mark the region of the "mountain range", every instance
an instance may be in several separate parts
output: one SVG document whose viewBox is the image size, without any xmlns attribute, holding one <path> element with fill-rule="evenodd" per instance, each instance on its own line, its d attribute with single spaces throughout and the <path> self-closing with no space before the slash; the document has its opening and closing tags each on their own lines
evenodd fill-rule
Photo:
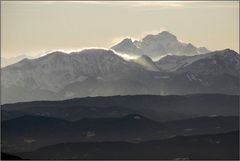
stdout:
<svg viewBox="0 0 240 161">
<path fill-rule="evenodd" d="M 89 49 L 78 52 L 73 52 L 69 54 L 62 52 L 54 52 L 42 57 L 35 59 L 25 59 L 17 63 L 1 69 L 2 75 L 2 103 L 10 103 L 26 101 L 43 100 L 57 100 L 77 97 L 96 96 L 126 95 L 147 94 L 160 94 L 164 95 L 179 94 L 208 93 L 239 94 L 240 58 L 239 54 L 229 49 L 193 56 L 174 56 L 168 55 L 155 62 L 149 57 L 144 55 L 136 59 L 127 60 L 110 50 L 100 49 Z"/>
</svg>

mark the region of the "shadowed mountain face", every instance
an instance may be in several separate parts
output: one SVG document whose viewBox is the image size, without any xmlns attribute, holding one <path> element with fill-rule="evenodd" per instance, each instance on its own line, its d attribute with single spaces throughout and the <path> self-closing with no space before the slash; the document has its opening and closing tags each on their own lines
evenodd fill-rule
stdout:
<svg viewBox="0 0 240 161">
<path fill-rule="evenodd" d="M 18 153 L 17 155 L 27 158 L 34 159 L 202 159 L 227 159 L 225 160 L 239 159 L 239 144 L 238 146 L 239 138 L 239 131 L 229 133 L 210 135 L 184 136 L 176 137 L 169 139 L 158 141 L 154 141 L 137 143 L 117 142 L 83 143 L 67 143 L 54 145 L 42 148 L 32 152 L 22 153 Z"/>
<path fill-rule="evenodd" d="M 2 103 L 8 103 L 21 102 L 39 100 L 60 100 L 78 97 L 95 96 L 130 95 L 148 94 L 161 95 L 169 95 L 174 94 L 181 95 L 185 94 L 208 93 L 239 94 L 240 56 L 235 52 L 228 49 L 221 51 L 216 51 L 211 53 L 193 56 L 167 56 L 156 62 L 152 61 L 150 57 L 146 56 L 142 56 L 134 60 L 127 60 L 116 54 L 111 50 L 97 49 L 90 49 L 79 52 L 75 52 L 68 54 L 61 52 L 55 52 L 40 58 L 31 60 L 27 59 L 15 64 L 6 67 L 2 69 Z"/>
<path fill-rule="evenodd" d="M 119 43 L 112 47 L 115 51 L 122 53 L 125 53 L 137 55 L 147 55 L 151 57 L 153 59 L 158 59 L 162 56 L 167 54 L 182 55 L 190 55 L 203 54 L 208 52 L 210 51 L 203 47 L 198 48 L 194 46 L 190 43 L 183 43 L 179 41 L 178 41 L 176 36 L 166 31 L 164 31 L 156 35 L 148 35 L 141 40 L 137 40 L 133 42 L 131 39 L 127 38 L 123 40 Z"/>
</svg>

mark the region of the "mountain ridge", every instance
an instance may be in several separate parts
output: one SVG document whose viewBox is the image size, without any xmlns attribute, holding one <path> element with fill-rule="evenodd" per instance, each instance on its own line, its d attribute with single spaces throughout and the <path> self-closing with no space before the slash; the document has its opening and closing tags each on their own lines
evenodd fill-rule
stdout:
<svg viewBox="0 0 240 161">
<path fill-rule="evenodd" d="M 155 63 L 150 56 L 142 55 L 134 59 L 127 59 L 111 50 L 101 49 L 88 49 L 77 52 L 66 53 L 57 51 L 36 59 L 25 59 L 19 62 L 1 69 L 2 77 L 2 99 L 4 103 L 27 101 L 42 100 L 46 99 L 53 100 L 66 99 L 76 97 L 96 96 L 127 95 L 152 94 L 167 95 L 175 94 L 179 95 L 199 93 L 214 93 L 237 94 L 240 92 L 238 83 L 240 79 L 240 55 L 234 51 L 229 49 L 192 56 L 173 56 L 169 55 L 164 57 Z"/>
<path fill-rule="evenodd" d="M 155 35 L 151 34 L 146 36 L 140 40 L 135 40 L 134 42 L 130 39 L 128 38 L 124 39 L 119 43 L 111 47 L 111 49 L 113 49 L 118 52 L 127 53 L 137 55 L 147 55 L 151 57 L 153 59 L 158 59 L 160 56 L 165 55 L 170 53 L 176 55 L 193 55 L 202 54 L 206 53 L 210 51 L 204 47 L 200 47 L 198 48 L 193 45 L 190 43 L 184 43 L 179 41 L 176 36 L 167 31 L 163 31 Z"/>
</svg>

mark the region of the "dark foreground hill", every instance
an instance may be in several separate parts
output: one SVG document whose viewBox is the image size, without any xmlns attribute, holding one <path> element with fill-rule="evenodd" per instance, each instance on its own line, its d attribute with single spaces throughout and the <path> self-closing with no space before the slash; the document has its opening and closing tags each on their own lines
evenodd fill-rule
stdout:
<svg viewBox="0 0 240 161">
<path fill-rule="evenodd" d="M 95 97 L 79 98 L 62 101 L 41 101 L 10 104 L 6 104 L 1 107 L 2 117 L 2 150 L 11 154 L 36 150 L 39 148 L 62 143 L 91 142 L 142 142 L 152 140 L 158 140 L 170 138 L 180 135 L 189 135 L 212 134 L 222 133 L 239 130 L 239 96 L 215 94 L 199 94 L 195 95 L 175 96 L 177 95 L 167 96 L 141 95 L 131 96 Z"/>
<path fill-rule="evenodd" d="M 13 153 L 33 150 L 45 146 L 68 142 L 108 142 L 110 141 L 137 142 L 170 138 L 175 136 L 182 135 L 214 134 L 239 130 L 239 117 L 231 116 L 201 117 L 192 119 L 180 120 L 165 122 L 157 122 L 140 115 L 132 114 L 123 117 L 115 118 L 89 118 L 79 120 L 73 122 L 59 119 L 40 116 L 24 116 L 2 122 L 2 149 L 6 152 Z"/>
<path fill-rule="evenodd" d="M 79 98 L 62 101 L 39 101 L 22 103 L 8 104 L 3 105 L 1 109 L 2 111 L 2 120 L 7 120 L 26 115 L 37 115 L 58 118 L 74 121 L 83 118 L 119 117 L 121 117 L 130 114 L 139 114 L 157 121 L 162 121 L 173 120 L 197 117 L 214 115 L 231 116 L 238 116 L 239 112 L 239 96 L 235 95 L 207 94 L 198 94 L 196 95 L 189 95 L 181 96 L 171 95 L 167 96 L 147 95 L 123 96 L 99 97 L 93 97 Z"/>
<path fill-rule="evenodd" d="M 23 160 L 23 159 L 17 156 L 10 154 L 2 152 L 1 155 L 1 160 Z"/>
<path fill-rule="evenodd" d="M 182 136 L 175 137 L 170 139 L 137 143 L 119 142 L 101 142 L 89 143 L 85 142 L 79 143 L 67 143 L 59 144 L 41 148 L 35 151 L 24 153 L 18 153 L 19 156 L 32 159 L 218 159 L 233 160 L 231 159 L 239 160 L 239 131 L 226 133 L 211 135 Z"/>
</svg>

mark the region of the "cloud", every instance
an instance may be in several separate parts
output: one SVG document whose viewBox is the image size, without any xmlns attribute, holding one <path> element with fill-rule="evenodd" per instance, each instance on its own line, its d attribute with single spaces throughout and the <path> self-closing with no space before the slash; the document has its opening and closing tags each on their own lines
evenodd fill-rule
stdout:
<svg viewBox="0 0 240 161">
<path fill-rule="evenodd" d="M 20 1 L 18 2 L 9 2 L 12 3 L 31 4 L 32 5 L 46 5 L 63 4 L 67 5 L 65 4 L 86 5 L 103 5 L 113 6 L 130 7 L 155 7 L 153 8 L 159 7 L 163 8 L 180 7 L 184 4 L 179 1 L 26 1 L 20 2 Z"/>
<path fill-rule="evenodd" d="M 239 2 L 233 1 L 234 2 L 230 2 L 222 1 L 224 2 L 204 1 L 64 1 L 67 3 L 89 4 L 93 4 L 93 5 L 97 4 L 101 5 L 116 6 L 126 7 L 139 8 L 239 8 Z"/>
<path fill-rule="evenodd" d="M 182 7 L 184 3 L 183 3 L 179 1 L 76 1 L 77 3 L 88 4 L 95 4 L 110 5 L 114 6 L 131 7 L 138 7 L 143 8 L 147 7 L 156 8 L 171 8 Z"/>
<path fill-rule="evenodd" d="M 145 8 L 152 9 L 158 9 L 183 8 L 239 8 L 239 2 L 237 1 L 233 1 L 229 2 L 225 1 L 220 2 L 208 1 L 17 1 L 19 2 L 15 1 L 11 2 L 9 1 L 4 3 L 16 3 L 38 5 L 48 5 L 61 4 L 68 5 L 66 4 L 83 5 L 97 5 L 114 6 L 125 7 L 136 8 L 140 8 L 147 9 Z"/>
<path fill-rule="evenodd" d="M 214 2 L 208 1 L 210 2 L 204 1 L 138 1 L 134 2 L 130 2 L 129 5 L 133 7 L 137 7 L 152 8 L 239 8 L 239 2 L 234 1 L 232 2 Z"/>
<path fill-rule="evenodd" d="M 133 7 L 144 7 L 159 8 L 175 8 L 184 7 L 184 3 L 183 3 L 179 1 L 138 1 L 138 2 L 133 4 Z"/>
<path fill-rule="evenodd" d="M 114 50 L 111 49 L 115 54 L 119 56 L 128 61 L 129 60 L 135 59 L 139 57 L 139 55 L 132 55 L 134 54 L 130 55 L 129 56 L 129 52 L 128 54 L 126 53 L 119 53 Z"/>
</svg>

